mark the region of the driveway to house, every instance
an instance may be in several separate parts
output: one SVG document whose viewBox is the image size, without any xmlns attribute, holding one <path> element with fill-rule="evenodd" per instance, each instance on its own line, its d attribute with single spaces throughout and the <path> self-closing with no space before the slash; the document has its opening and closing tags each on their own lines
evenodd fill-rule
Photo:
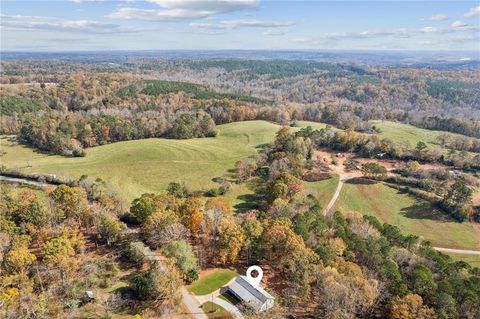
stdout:
<svg viewBox="0 0 480 319">
<path fill-rule="evenodd" d="M 222 307 L 233 315 L 235 319 L 243 319 L 244 317 L 236 306 L 218 297 L 215 297 L 213 300 L 214 303 L 221 306 Z"/>
<path fill-rule="evenodd" d="M 243 317 L 241 313 L 237 307 L 223 299 L 219 298 L 222 292 L 222 288 L 227 286 L 231 284 L 237 278 L 233 278 L 226 284 L 222 287 L 208 294 L 204 295 L 193 295 L 186 291 L 190 296 L 194 298 L 199 305 L 203 304 L 207 302 L 212 302 L 223 307 L 223 308 L 229 312 L 237 319 L 242 319 Z"/>
<path fill-rule="evenodd" d="M 208 317 L 203 310 L 198 300 L 194 296 L 189 293 L 185 287 L 182 287 L 182 301 L 188 310 L 191 317 L 195 319 L 208 319 Z"/>
</svg>

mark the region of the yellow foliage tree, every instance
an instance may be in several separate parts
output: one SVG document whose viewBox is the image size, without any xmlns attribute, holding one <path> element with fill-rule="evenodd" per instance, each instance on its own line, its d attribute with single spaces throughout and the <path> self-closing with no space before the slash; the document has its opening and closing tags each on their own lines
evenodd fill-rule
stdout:
<svg viewBox="0 0 480 319">
<path fill-rule="evenodd" d="M 422 297 L 416 294 L 408 294 L 402 298 L 397 298 L 391 303 L 390 310 L 390 318 L 395 319 L 431 319 L 436 318 L 435 312 L 433 309 L 423 305 L 423 301 Z"/>
</svg>

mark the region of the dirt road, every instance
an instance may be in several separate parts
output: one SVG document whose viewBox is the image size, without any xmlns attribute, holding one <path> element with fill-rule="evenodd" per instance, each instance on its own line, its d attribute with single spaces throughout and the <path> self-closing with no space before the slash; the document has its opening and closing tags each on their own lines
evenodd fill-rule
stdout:
<svg viewBox="0 0 480 319">
<path fill-rule="evenodd" d="M 338 184 L 335 192 L 332 197 L 330 201 L 324 210 L 324 215 L 328 215 L 326 214 L 331 210 L 339 196 L 344 184 L 344 181 L 341 179 L 339 179 L 339 183 Z"/>
<path fill-rule="evenodd" d="M 474 250 L 470 250 L 454 249 L 438 247 L 432 247 L 436 250 L 442 252 L 460 254 L 479 255 L 480 255 L 480 251 Z"/>
<path fill-rule="evenodd" d="M 348 155 L 344 158 L 339 158 L 337 165 L 329 164 L 329 166 L 339 177 L 339 181 L 336 190 L 331 199 L 326 207 L 323 212 L 324 216 L 328 214 L 334 206 L 337 200 L 346 181 L 356 178 L 361 177 L 362 173 L 359 171 L 354 171 L 346 172 L 343 165 Z M 433 247 L 435 250 L 448 253 L 466 254 L 475 255 L 480 255 L 480 250 L 468 250 L 458 249 L 439 247 Z M 480 233 L 480 228 L 477 223 L 472 220 L 472 225 L 478 236 Z M 389 172 L 393 169 L 389 166 L 388 170 Z M 317 156 L 326 155 L 322 154 L 317 154 Z"/>
</svg>

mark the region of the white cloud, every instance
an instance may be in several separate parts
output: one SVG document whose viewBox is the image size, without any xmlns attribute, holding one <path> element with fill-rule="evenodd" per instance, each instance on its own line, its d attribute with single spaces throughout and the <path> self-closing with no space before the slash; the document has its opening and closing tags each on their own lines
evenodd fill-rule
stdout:
<svg viewBox="0 0 480 319">
<path fill-rule="evenodd" d="M 223 13 L 237 11 L 258 6 L 260 2 L 259 0 L 150 0 L 148 1 L 159 5 L 162 7 L 170 9 L 180 9 L 194 11 L 206 11 L 218 13 Z"/>
<path fill-rule="evenodd" d="M 444 14 L 435 14 L 427 18 L 427 20 L 434 21 L 444 21 L 449 19 L 448 15 Z"/>
<path fill-rule="evenodd" d="M 467 25 L 469 24 L 456 20 L 458 21 L 454 21 L 451 25 L 452 28 L 461 28 L 469 26 Z"/>
<path fill-rule="evenodd" d="M 103 33 L 131 33 L 148 31 L 148 29 L 130 27 L 126 26 L 122 26 L 115 24 L 104 23 L 96 21 L 86 20 L 66 20 L 54 17 L 34 16 L 27 16 L 19 15 L 11 16 L 2 14 L 0 17 L 0 25 L 2 29 L 19 30 L 43 30 L 61 32 L 92 33 L 102 34 Z"/>
<path fill-rule="evenodd" d="M 152 21 L 173 21 L 187 19 L 196 19 L 209 17 L 213 15 L 243 10 L 259 6 L 260 0 L 148 0 L 162 7 L 161 9 L 144 9 L 129 7 L 123 8 L 119 8 L 108 16 L 111 18 L 122 19 L 134 19 Z"/>
<path fill-rule="evenodd" d="M 264 30 L 263 34 L 269 36 L 282 36 L 286 34 L 288 32 L 285 30 L 273 29 L 269 29 L 265 31 Z"/>
<path fill-rule="evenodd" d="M 478 16 L 480 15 L 480 6 L 476 6 L 478 7 L 474 7 L 469 10 L 469 12 L 468 12 L 463 16 L 467 17 L 471 17 Z"/>
<path fill-rule="evenodd" d="M 218 23 L 200 23 L 194 22 L 189 24 L 190 26 L 195 28 L 216 30 L 227 29 L 233 29 L 241 27 L 269 28 L 274 28 L 290 26 L 296 23 L 293 21 L 271 21 L 267 20 L 245 19 L 238 20 L 225 20 Z"/>
<path fill-rule="evenodd" d="M 435 27 L 425 27 L 420 30 L 420 31 L 424 33 L 436 33 L 440 32 L 440 29 L 439 29 Z"/>
<path fill-rule="evenodd" d="M 269 21 L 265 20 L 247 19 L 242 19 L 238 20 L 228 20 L 222 21 L 222 24 L 235 28 L 238 27 L 262 27 L 260 28 L 268 27 L 272 28 L 279 27 L 291 26 L 295 24 L 295 22 L 293 21 Z"/>
<path fill-rule="evenodd" d="M 119 8 L 108 16 L 110 18 L 119 19 L 136 20 L 159 21 L 173 21 L 187 19 L 195 19 L 204 18 L 209 16 L 213 13 L 202 11 L 192 11 L 179 9 L 165 10 L 149 9 L 127 8 Z"/>
</svg>

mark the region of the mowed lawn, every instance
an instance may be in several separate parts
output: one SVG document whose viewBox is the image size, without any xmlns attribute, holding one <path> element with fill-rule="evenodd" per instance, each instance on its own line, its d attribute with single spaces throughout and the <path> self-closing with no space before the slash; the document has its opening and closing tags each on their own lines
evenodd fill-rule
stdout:
<svg viewBox="0 0 480 319">
<path fill-rule="evenodd" d="M 127 203 L 144 192 L 158 192 L 164 190 L 170 181 L 184 182 L 193 190 L 206 190 L 212 187 L 219 186 L 211 179 L 226 174 L 233 168 L 236 161 L 256 154 L 260 145 L 271 142 L 280 126 L 264 121 L 250 121 L 219 125 L 219 135 L 214 138 L 200 138 L 185 140 L 176 140 L 156 138 L 121 142 L 86 149 L 87 156 L 83 158 L 74 158 L 38 153 L 29 148 L 22 145 L 13 145 L 5 138 L 1 138 L 1 149 L 7 153 L 0 158 L 1 163 L 10 168 L 17 168 L 30 173 L 36 172 L 56 174 L 64 177 L 78 178 L 86 173 L 91 179 L 99 177 L 106 181 L 108 186 L 118 193 Z M 32 167 L 27 167 L 29 162 Z"/>
<path fill-rule="evenodd" d="M 387 186 L 381 183 L 366 185 L 362 184 L 350 184 L 346 183 L 334 207 L 335 210 L 345 211 L 355 211 L 376 216 L 380 221 L 389 223 L 400 227 L 404 232 L 421 236 L 425 239 L 431 241 L 434 246 L 449 248 L 466 249 L 480 249 L 480 242 L 477 238 L 469 222 L 459 223 L 445 216 L 443 212 L 437 210 L 428 203 L 417 199 L 409 195 L 400 193 L 395 189 Z"/>
<path fill-rule="evenodd" d="M 219 268 L 206 271 L 205 274 L 200 274 L 200 278 L 189 286 L 187 288 L 192 294 L 197 295 L 205 295 L 213 292 L 219 289 L 225 285 L 238 275 L 235 271 L 228 269 L 223 269 Z"/>
</svg>

